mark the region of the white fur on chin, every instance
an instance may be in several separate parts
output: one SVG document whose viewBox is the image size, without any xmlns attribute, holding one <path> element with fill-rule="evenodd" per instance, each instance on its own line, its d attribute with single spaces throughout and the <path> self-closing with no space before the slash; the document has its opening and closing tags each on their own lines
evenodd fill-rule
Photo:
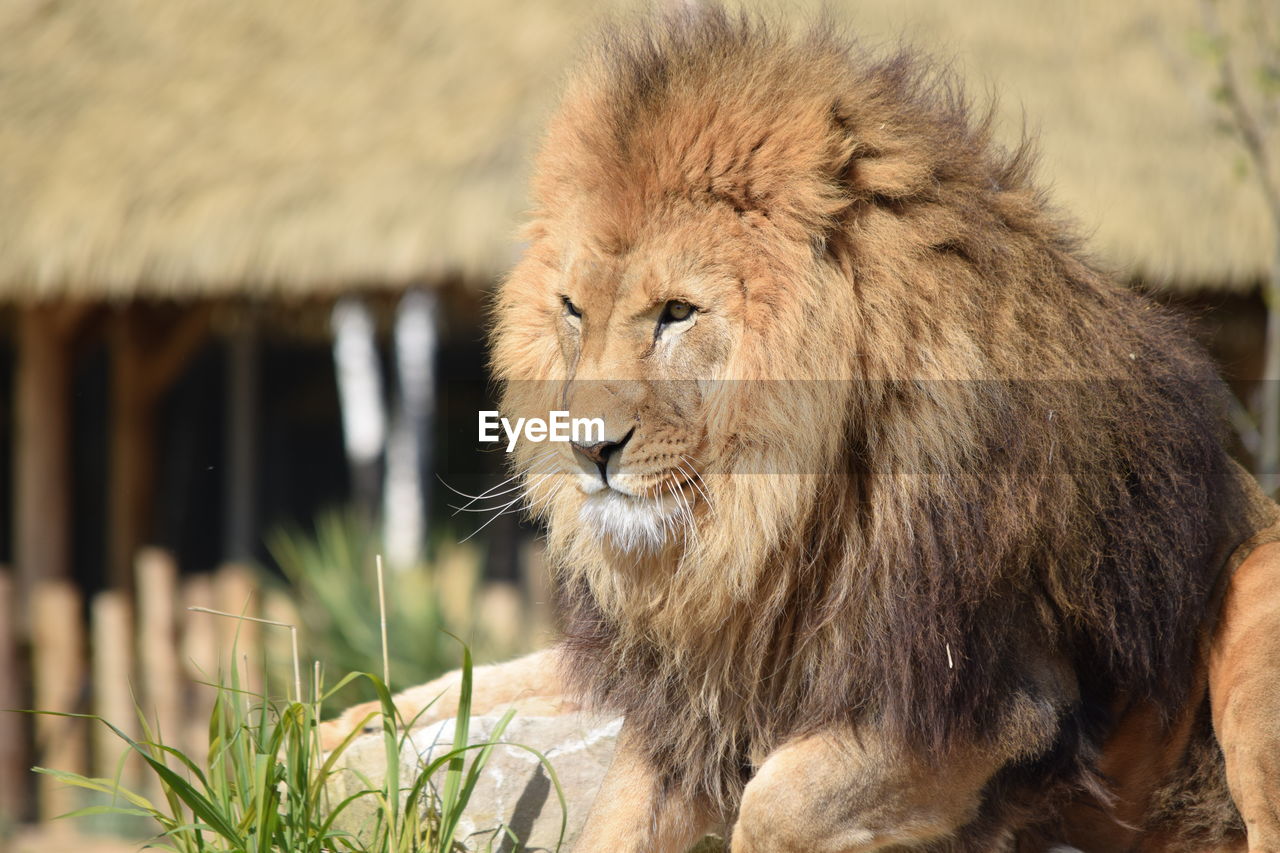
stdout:
<svg viewBox="0 0 1280 853">
<path fill-rule="evenodd" d="M 633 497 L 611 489 L 603 489 L 587 496 L 579 512 L 579 520 L 602 537 L 609 537 L 613 546 L 623 551 L 657 551 L 666 543 L 677 521 L 678 507 L 665 496 L 654 498 Z"/>
</svg>

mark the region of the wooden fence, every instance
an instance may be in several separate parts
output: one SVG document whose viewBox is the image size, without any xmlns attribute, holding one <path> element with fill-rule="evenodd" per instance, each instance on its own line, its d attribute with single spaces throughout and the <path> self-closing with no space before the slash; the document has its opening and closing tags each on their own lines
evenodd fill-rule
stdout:
<svg viewBox="0 0 1280 853">
<path fill-rule="evenodd" d="M 251 570 L 231 564 L 213 573 L 182 577 L 168 552 L 147 548 L 136 558 L 136 597 L 116 591 L 102 591 L 87 601 L 74 584 L 58 581 L 41 582 L 30 592 L 30 643 L 20 641 L 15 584 L 10 573 L 0 568 L 0 708 L 37 708 L 44 711 L 97 714 L 136 738 L 141 732 L 138 708 L 163 740 L 197 756 L 207 751 L 207 728 L 215 691 L 203 682 L 217 681 L 220 666 L 226 667 L 233 642 L 249 689 L 260 689 L 264 646 L 277 640 L 255 623 L 187 611 L 193 606 L 298 623 L 293 604 L 283 592 L 259 589 Z M 121 769 L 123 784 L 154 794 L 135 757 L 120 763 L 126 752 L 123 742 L 106 726 L 88 720 L 57 716 L 0 713 L 0 820 L 16 820 L 34 814 L 42 822 L 81 806 L 77 790 L 30 772 L 32 764 L 111 778 Z"/>
<path fill-rule="evenodd" d="M 263 690 L 262 661 L 282 670 L 270 673 L 272 685 L 291 684 L 291 640 L 289 630 L 195 611 L 192 607 L 244 615 L 302 627 L 292 600 L 283 589 L 259 587 L 254 571 L 232 563 L 212 573 L 182 575 L 167 551 L 145 548 L 135 559 L 135 595 L 105 590 L 88 599 L 69 581 L 44 581 L 29 592 L 29 613 L 22 612 L 14 575 L 0 566 L 0 709 L 36 708 L 45 711 L 98 715 L 137 739 L 143 733 L 138 708 L 162 741 L 196 757 L 207 752 L 209 720 L 216 691 L 210 686 L 229 665 L 234 644 L 242 684 L 252 692 Z M 71 717 L 0 712 L 0 840 L 6 824 L 33 818 L 43 822 L 84 805 L 79 791 L 29 770 L 35 765 L 102 777 L 120 776 L 123 785 L 159 797 L 153 774 L 145 773 L 137 756 L 127 757 L 122 740 L 103 724 Z M 527 595 L 508 582 L 479 583 L 471 560 L 460 566 L 441 565 L 439 599 L 448 625 L 473 624 L 509 653 L 545 639 L 551 631 L 540 545 L 534 544 L 522 555 Z"/>
</svg>

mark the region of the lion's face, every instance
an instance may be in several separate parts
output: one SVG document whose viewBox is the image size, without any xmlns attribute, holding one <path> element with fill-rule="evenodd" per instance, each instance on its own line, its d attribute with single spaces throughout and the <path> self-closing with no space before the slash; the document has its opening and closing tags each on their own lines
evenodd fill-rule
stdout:
<svg viewBox="0 0 1280 853">
<path fill-rule="evenodd" d="M 655 553 L 680 544 L 708 510 L 713 476 L 732 467 L 729 446 L 747 427 L 737 417 L 751 388 L 742 379 L 742 356 L 753 350 L 757 340 L 745 323 L 744 273 L 733 252 L 703 238 L 719 224 L 704 211 L 674 208 L 655 221 L 651 235 L 622 252 L 602 251 L 594 234 L 579 234 L 554 247 L 555 265 L 524 264 L 507 285 L 507 297 L 519 291 L 518 317 L 502 316 L 503 325 L 537 350 L 541 372 L 512 377 L 504 403 L 518 416 L 566 410 L 572 419 L 600 419 L 604 433 L 568 442 L 521 447 L 517 463 L 528 470 L 530 502 L 550 510 L 551 521 L 583 526 L 617 551 Z M 507 351 L 508 338 L 499 341 L 499 353 Z"/>
<path fill-rule="evenodd" d="M 826 381 L 849 375 L 847 290 L 829 259 L 811 243 L 744 218 L 728 206 L 703 200 L 665 200 L 630 220 L 626 241 L 616 240 L 618 199 L 589 197 L 535 228 L 528 253 L 504 285 L 498 305 L 494 342 L 495 366 L 506 384 L 502 407 L 507 417 L 544 417 L 552 410 L 604 421 L 603 440 L 519 445 L 515 465 L 523 473 L 528 504 L 548 521 L 552 546 L 564 562 L 584 568 L 603 601 L 627 597 L 613 585 L 638 582 L 632 591 L 641 596 L 646 566 L 668 576 L 695 559 L 703 568 L 686 570 L 719 589 L 751 587 L 760 550 L 790 535 L 843 442 L 849 383 Z"/>
<path fill-rule="evenodd" d="M 709 446 L 708 379 L 721 377 L 739 336 L 732 319 L 737 312 L 732 280 L 696 263 L 681 263 L 661 250 L 629 258 L 591 258 L 582 253 L 572 260 L 557 292 L 543 295 L 555 300 L 546 312 L 564 364 L 563 405 L 571 418 L 600 419 L 604 424 L 604 433 L 557 447 L 558 461 L 582 497 L 579 518 L 623 550 L 661 548 L 674 528 L 692 521 L 693 506 L 698 502 L 697 479 Z"/>
</svg>

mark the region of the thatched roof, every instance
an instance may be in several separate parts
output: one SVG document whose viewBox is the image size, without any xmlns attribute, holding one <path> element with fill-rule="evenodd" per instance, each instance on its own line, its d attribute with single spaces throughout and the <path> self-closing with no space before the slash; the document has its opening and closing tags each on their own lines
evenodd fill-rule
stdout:
<svg viewBox="0 0 1280 853">
<path fill-rule="evenodd" d="M 508 266 L 516 250 L 512 231 L 524 206 L 527 163 L 563 71 L 604 10 L 590 0 L 82 0 L 4 0 L 0 16 L 0 300 L 32 297 L 294 293 L 401 284 L 451 273 L 485 281 Z M 869 42 L 888 44 L 901 36 L 955 62 L 977 96 L 998 89 L 1006 124 L 1016 136 L 1023 112 L 1041 139 L 1044 175 L 1060 203 L 1091 229 L 1098 254 L 1124 271 L 1180 286 L 1245 286 L 1264 270 L 1270 246 L 1263 208 L 1253 187 L 1237 175 L 1237 149 L 1213 127 L 1207 66 L 1193 55 L 1194 0 L 1084 0 L 1078 3 L 929 0 L 849 0 L 836 8 Z"/>
<path fill-rule="evenodd" d="M 458 3 L 403 0 L 3 0 L 0 17 L 0 294 L 214 294 L 247 291 L 305 292 L 365 285 L 384 286 L 449 273 L 489 275 L 509 265 L 515 250 L 511 227 L 523 209 L 525 161 L 553 96 L 560 64 L 581 37 L 571 9 L 548 15 L 534 3 L 469 0 Z"/>
</svg>

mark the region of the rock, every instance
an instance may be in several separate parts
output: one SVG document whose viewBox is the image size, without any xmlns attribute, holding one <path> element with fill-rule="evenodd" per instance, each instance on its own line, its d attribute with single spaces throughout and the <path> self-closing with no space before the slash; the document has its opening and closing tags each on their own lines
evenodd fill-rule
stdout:
<svg viewBox="0 0 1280 853">
<path fill-rule="evenodd" d="M 490 757 L 460 821 L 456 838 L 473 850 L 512 851 L 554 851 L 563 825 L 561 805 L 550 778 L 536 755 L 516 744 L 530 747 L 544 754 L 551 763 L 566 799 L 564 851 L 570 849 L 611 760 L 622 720 L 572 714 L 552 717 L 517 717 L 512 720 Z M 342 757 L 342 766 L 355 773 L 339 773 L 331 792 L 332 803 L 364 787 L 356 772 L 377 786 L 385 776 L 385 752 L 381 733 L 357 738 Z M 411 731 L 401 750 L 401 785 L 410 786 L 423 766 L 451 750 L 455 720 L 447 720 Z M 487 743 L 500 718 L 494 716 L 481 716 L 470 719 L 470 743 Z M 375 806 L 358 801 L 340 823 L 350 830 L 366 824 Z M 523 842 L 519 847 L 502 831 L 505 826 Z M 437 789 L 443 784 L 443 771 L 434 778 Z M 467 754 L 468 766 L 478 753 L 477 749 Z"/>
<path fill-rule="evenodd" d="M 566 804 L 564 813 L 550 776 L 536 755 L 519 746 L 501 746 L 492 751 L 481 780 L 472 797 L 459 828 L 458 839 L 494 840 L 494 851 L 514 850 L 516 844 L 498 834 L 502 826 L 508 827 L 523 844 L 523 849 L 531 851 L 556 850 L 564 817 L 566 851 L 579 832 L 596 792 L 611 762 L 622 718 L 607 719 L 572 714 L 559 717 L 515 717 L 503 734 L 502 742 L 534 748 L 547 757 L 564 793 Z M 413 734 L 420 755 L 427 760 L 449 751 L 454 735 L 452 720 Z M 471 720 L 472 743 L 489 741 L 497 720 L 490 716 Z"/>
<path fill-rule="evenodd" d="M 570 851 L 612 759 L 622 719 L 579 714 L 557 716 L 515 716 L 502 736 L 500 745 L 494 749 L 465 810 L 456 836 L 469 850 L 502 853 L 556 851 L 562 823 L 561 805 L 550 777 L 537 757 L 522 746 L 540 751 L 551 764 L 565 796 L 563 851 Z M 380 786 L 385 774 L 385 753 L 381 734 L 370 734 L 355 740 L 339 762 L 344 769 L 330 783 L 330 803 L 336 803 L 367 786 L 361 778 Z M 450 751 L 454 736 L 454 720 L 447 720 L 411 731 L 401 751 L 401 786 L 410 786 L 422 766 Z M 372 798 L 361 798 L 339 819 L 340 826 L 356 832 L 369 825 L 373 810 Z M 490 739 L 499 717 L 481 716 L 470 719 L 470 743 L 484 743 Z M 722 850 L 705 842 L 696 848 L 701 853 Z M 504 832 L 505 827 L 521 841 L 518 845 Z M 444 780 L 442 772 L 435 777 L 437 791 Z M 467 754 L 467 764 L 479 753 L 477 749 Z"/>
</svg>

